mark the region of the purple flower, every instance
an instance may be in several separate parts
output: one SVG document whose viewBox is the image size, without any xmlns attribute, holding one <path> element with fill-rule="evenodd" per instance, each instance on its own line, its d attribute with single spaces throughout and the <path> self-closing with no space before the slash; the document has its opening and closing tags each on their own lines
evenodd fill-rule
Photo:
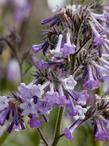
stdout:
<svg viewBox="0 0 109 146">
<path fill-rule="evenodd" d="M 97 36 L 99 37 L 95 37 L 94 41 L 96 44 L 97 45 L 103 45 L 104 43 L 104 38 L 101 36 Z"/>
<path fill-rule="evenodd" d="M 42 50 L 42 45 L 44 44 L 36 44 L 38 45 L 34 45 L 32 46 L 32 50 L 35 54 L 36 53 Z"/>
<path fill-rule="evenodd" d="M 11 132 L 13 129 L 18 130 L 24 129 L 25 127 L 24 123 L 21 117 L 20 116 L 18 109 L 18 108 L 15 104 L 10 102 L 9 104 L 10 114 L 12 114 L 13 118 L 11 123 L 8 129 L 8 132 Z"/>
<path fill-rule="evenodd" d="M 38 61 L 35 56 L 32 56 L 32 62 L 36 68 L 36 69 L 43 70 L 48 68 L 49 67 L 49 63 L 47 62 L 42 59 Z"/>
<path fill-rule="evenodd" d="M 97 131 L 95 135 L 95 136 L 97 140 L 107 142 L 109 139 L 109 121 L 103 118 L 98 120 L 97 121 L 96 125 L 97 123 Z"/>
<path fill-rule="evenodd" d="M 99 64 L 94 61 L 91 62 L 91 63 L 94 67 L 96 71 L 96 77 L 99 76 L 99 78 L 97 79 L 102 80 L 104 76 L 108 76 L 109 74 L 109 68 L 108 67 L 103 65 L 104 63 L 103 64 Z"/>
<path fill-rule="evenodd" d="M 51 106 L 57 105 L 59 103 L 59 100 L 58 97 L 59 97 L 59 95 L 58 92 L 50 92 L 49 90 L 46 94 L 45 96 L 45 99 L 49 104 L 51 104 Z M 58 100 L 58 101 L 57 101 Z"/>
<path fill-rule="evenodd" d="M 61 96 L 59 95 L 57 99 L 57 105 L 59 105 L 65 107 L 65 106 L 70 104 L 70 103 L 66 96 Z"/>
<path fill-rule="evenodd" d="M 11 132 L 13 129 L 18 130 L 18 125 L 20 129 L 24 129 L 25 128 L 24 123 L 21 117 L 20 118 L 20 113 L 18 112 L 18 108 L 14 102 L 15 101 L 11 101 L 12 99 L 11 100 L 6 97 L 7 96 L 3 96 L 1 97 L 0 98 L 0 106 L 1 104 L 0 109 L 0 125 L 2 126 L 4 125 L 6 120 L 10 120 L 9 119 L 11 115 L 11 120 L 13 121 L 11 121 L 9 126 L 7 130 L 9 132 Z"/>
<path fill-rule="evenodd" d="M 89 80 L 85 82 L 84 85 L 85 88 L 90 90 L 94 90 L 98 88 L 99 84 L 100 83 L 96 80 Z"/>
<path fill-rule="evenodd" d="M 64 130 L 64 134 L 67 139 L 71 141 L 72 139 L 73 141 L 73 134 L 75 130 L 76 130 L 80 123 L 80 121 L 76 121 L 78 122 L 74 122 L 76 123 L 74 124 L 69 128 L 65 128 Z"/>
<path fill-rule="evenodd" d="M 97 89 L 99 86 L 99 81 L 98 80 L 94 78 L 92 70 L 90 64 L 88 67 L 88 78 L 89 78 L 84 84 L 84 86 L 86 89 L 93 90 Z"/>
<path fill-rule="evenodd" d="M 84 107 L 83 107 L 80 105 L 71 105 L 70 108 L 69 114 L 71 118 L 75 119 L 76 120 L 81 120 L 85 119 L 85 115 L 88 109 Z"/>
<path fill-rule="evenodd" d="M 69 104 L 70 104 L 69 100 L 67 98 L 64 94 L 63 87 L 60 85 L 59 84 L 58 91 L 55 91 L 54 84 L 52 83 L 50 83 L 50 91 L 46 91 L 48 92 L 46 93 L 44 98 L 46 102 L 48 102 L 50 106 L 51 104 L 51 107 L 58 106 L 63 106 L 64 107 L 68 105 Z"/>
<path fill-rule="evenodd" d="M 64 134 L 67 139 L 71 141 L 73 140 L 73 137 L 69 129 L 67 128 L 64 129 Z"/>
<path fill-rule="evenodd" d="M 54 50 L 50 50 L 51 54 L 55 55 L 53 56 L 58 58 L 67 57 L 71 54 L 74 54 L 76 46 L 73 44 L 71 44 L 70 37 L 70 32 L 68 32 L 67 34 L 67 38 L 66 41 L 67 39 L 66 43 L 63 43 L 63 35 L 61 33 L 59 36 L 57 44 L 55 49 Z M 63 44 L 63 47 L 62 45 Z"/>
<path fill-rule="evenodd" d="M 69 114 L 70 118 L 73 118 L 75 120 L 81 120 L 85 119 L 85 115 L 88 110 L 88 107 L 84 107 L 85 103 L 86 105 L 86 99 L 85 100 L 85 101 L 81 102 L 82 98 L 79 102 L 79 98 L 76 92 L 73 92 L 68 95 L 68 96 L 70 103 L 67 107 L 68 112 L 68 116 Z M 81 97 L 80 95 L 81 98 L 83 95 L 83 98 L 86 98 L 88 97 L 84 97 L 84 93 Z M 86 96 L 88 96 L 87 93 L 86 94 L 85 92 Z"/>
<path fill-rule="evenodd" d="M 102 36 L 98 36 L 97 38 L 97 35 L 94 39 L 95 46 L 96 44 L 98 48 L 99 57 L 103 56 L 102 55 L 102 49 L 104 42 L 104 38 Z"/>
<path fill-rule="evenodd" d="M 22 104 L 21 102 L 20 107 L 23 111 L 23 115 L 35 114 L 38 115 L 38 109 L 36 108 L 36 104 L 40 103 L 39 102 L 40 97 L 41 98 L 44 93 L 44 88 L 46 88 L 49 84 L 49 82 L 44 83 L 46 84 L 40 85 L 36 85 L 32 83 L 28 84 L 30 85 L 26 85 L 23 83 L 21 83 L 18 89 L 18 91 L 17 96 L 20 97 L 21 101 L 22 99 Z"/>
<path fill-rule="evenodd" d="M 3 110 L 0 114 L 0 125 L 3 126 L 4 125 L 6 120 L 8 120 L 9 114 L 10 113 L 9 109 L 7 109 Z"/>
<path fill-rule="evenodd" d="M 13 118 L 12 121 L 9 126 L 7 130 L 9 133 L 13 130 L 18 131 L 22 129 L 22 130 L 25 129 L 25 126 L 23 121 L 20 117 L 17 109 L 16 108 L 12 108 L 11 110 Z M 11 113 L 10 112 L 10 114 L 11 114 Z"/>
<path fill-rule="evenodd" d="M 59 20 L 57 16 L 53 16 L 53 17 L 48 18 L 41 21 L 41 24 L 46 24 L 51 26 L 51 27 L 57 24 L 58 22 L 59 24 Z"/>
<path fill-rule="evenodd" d="M 106 21 L 106 15 L 104 13 L 98 14 L 92 12 L 91 14 L 93 15 L 95 19 L 99 20 Z"/>
<path fill-rule="evenodd" d="M 30 99 L 35 96 L 37 97 L 41 97 L 43 95 L 44 91 L 41 87 L 39 84 L 39 86 L 32 83 L 31 83 L 27 85 L 26 85 L 23 83 L 22 82 L 18 88 L 18 93 L 17 94 L 22 100 L 26 100 Z"/>
<path fill-rule="evenodd" d="M 30 118 L 29 122 L 28 122 L 31 128 L 40 128 L 42 124 L 42 121 L 34 115 L 33 114 L 32 118 Z"/>
<path fill-rule="evenodd" d="M 70 93 L 73 98 L 78 102 L 78 104 L 82 105 L 86 105 L 88 98 L 89 100 L 89 95 L 87 91 L 88 90 L 84 90 L 80 92 L 74 91 L 73 91 Z"/>
<path fill-rule="evenodd" d="M 62 79 L 62 83 L 65 89 L 69 91 L 69 90 L 73 90 L 77 83 L 77 81 L 75 81 L 73 76 L 71 75 L 69 75 L 69 77 Z"/>
<path fill-rule="evenodd" d="M 9 101 L 7 97 L 5 96 L 0 96 L 0 125 L 4 125 L 5 121 L 8 119 L 8 115 L 10 110 L 9 109 Z"/>
<path fill-rule="evenodd" d="M 71 40 L 70 35 L 71 37 L 70 32 L 68 32 L 66 36 L 66 40 L 67 40 L 65 44 L 64 42 L 64 45 L 62 49 L 60 50 L 63 52 L 63 56 L 66 57 L 67 57 L 71 54 L 74 54 L 75 52 L 75 48 L 77 47 L 73 44 L 71 44 L 70 38 Z"/>
<path fill-rule="evenodd" d="M 51 92 L 47 92 L 47 95 L 46 93 L 45 99 L 52 107 L 57 105 L 60 106 L 65 106 L 69 104 L 69 100 L 65 97 L 67 96 L 63 96 L 58 93 L 59 92 L 53 92 L 55 93 Z"/>
<path fill-rule="evenodd" d="M 20 87 L 19 85 L 17 96 L 21 98 L 22 102 L 20 105 L 20 107 L 23 111 L 23 115 L 25 116 L 31 114 L 33 114 L 37 116 L 40 111 L 40 114 L 46 114 L 47 111 L 48 113 L 49 107 L 48 102 L 44 101 L 42 97 L 44 93 L 44 89 L 49 86 L 49 81 L 47 82 L 42 85 L 36 85 L 32 83 L 28 84 L 30 85 L 26 85 L 23 83 L 21 83 Z"/>
<path fill-rule="evenodd" d="M 40 101 L 42 100 L 38 101 L 37 105 L 36 103 L 36 108 L 40 114 L 45 115 L 46 114 L 51 110 L 52 104 L 51 105 L 48 101 L 44 100 Z"/>
<path fill-rule="evenodd" d="M 73 107 L 71 103 L 70 105 L 68 105 L 67 109 L 68 107 L 68 113 L 71 118 L 74 117 L 75 120 L 75 116 L 79 115 L 78 114 L 78 111 L 77 110 L 74 106 L 73 104 Z"/>
<path fill-rule="evenodd" d="M 99 54 L 101 58 L 102 54 L 100 52 L 102 52 L 101 49 L 105 48 L 106 52 L 109 53 L 109 42 L 107 36 L 107 35 L 100 34 L 101 31 L 104 31 L 105 28 L 100 24 L 97 20 L 93 19 L 95 21 L 96 27 L 91 21 L 90 23 L 92 30 L 93 35 L 94 33 L 94 41 L 96 45 L 97 45 L 100 50 L 99 51 L 100 54 Z M 99 28 L 96 28 L 97 27 Z"/>
<path fill-rule="evenodd" d="M 98 141 L 102 141 L 107 142 L 109 139 L 109 133 L 103 130 L 100 131 L 100 129 L 96 134 L 95 136 Z"/>
<path fill-rule="evenodd" d="M 11 130 L 19 131 L 25 129 L 25 126 L 23 121 L 19 121 L 18 124 L 15 124 L 13 120 L 12 122 L 9 126 L 7 130 L 9 133 L 13 131 Z"/>
<path fill-rule="evenodd" d="M 20 104 L 20 107 L 22 111 L 22 115 L 27 116 L 30 114 L 33 114 L 38 115 L 38 113 L 34 102 L 34 98 L 33 100 L 27 101 L 24 102 Z"/>
<path fill-rule="evenodd" d="M 36 64 L 36 68 L 40 69 L 41 70 L 46 69 L 50 66 L 49 65 L 46 61 L 42 60 L 38 61 Z"/>
</svg>

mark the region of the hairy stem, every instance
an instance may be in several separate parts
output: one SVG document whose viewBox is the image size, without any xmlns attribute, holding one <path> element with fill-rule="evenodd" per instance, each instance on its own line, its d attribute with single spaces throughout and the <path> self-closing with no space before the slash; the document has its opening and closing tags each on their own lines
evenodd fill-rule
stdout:
<svg viewBox="0 0 109 146">
<path fill-rule="evenodd" d="M 65 108 L 61 107 L 58 112 L 58 114 L 55 128 L 55 132 L 54 139 L 52 145 L 53 146 L 57 146 L 57 144 L 60 138 L 60 134 L 61 124 L 63 113 L 64 109 Z"/>
<path fill-rule="evenodd" d="M 47 141 L 43 135 L 40 129 L 38 128 L 37 130 L 40 136 L 40 137 L 43 141 L 45 145 L 45 146 L 49 146 L 49 145 Z"/>
</svg>

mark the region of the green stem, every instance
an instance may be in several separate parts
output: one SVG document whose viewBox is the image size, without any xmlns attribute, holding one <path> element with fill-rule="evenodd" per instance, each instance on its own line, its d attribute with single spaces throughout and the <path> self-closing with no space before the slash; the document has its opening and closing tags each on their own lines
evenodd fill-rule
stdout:
<svg viewBox="0 0 109 146">
<path fill-rule="evenodd" d="M 47 142 L 40 129 L 38 128 L 37 130 L 40 136 L 40 137 L 43 141 L 45 145 L 45 146 L 49 146 L 49 144 Z"/>
<path fill-rule="evenodd" d="M 57 146 L 57 144 L 60 138 L 60 134 L 61 124 L 63 114 L 64 108 L 62 107 L 60 108 L 59 109 L 57 119 L 55 128 L 55 132 L 54 139 L 52 145 L 53 146 Z"/>
</svg>

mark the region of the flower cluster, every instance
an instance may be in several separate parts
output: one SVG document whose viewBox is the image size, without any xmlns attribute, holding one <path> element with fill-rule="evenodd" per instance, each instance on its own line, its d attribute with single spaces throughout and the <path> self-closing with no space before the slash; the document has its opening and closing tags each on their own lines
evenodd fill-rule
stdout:
<svg viewBox="0 0 109 146">
<path fill-rule="evenodd" d="M 53 16 L 40 22 L 48 28 L 43 33 L 43 39 L 42 43 L 32 46 L 33 55 L 32 59 L 33 63 L 36 68 L 36 72 L 34 75 L 34 80 L 30 84 L 26 85 L 23 83 L 20 84 L 16 93 L 9 97 L 4 96 L 0 98 L 0 125 L 4 125 L 4 124 L 11 116 L 11 121 L 8 130 L 10 133 L 13 129 L 18 130 L 26 128 L 24 122 L 24 117 L 28 117 L 29 119 L 28 123 L 31 128 L 40 128 L 43 122 L 48 122 L 49 119 L 48 116 L 53 108 L 58 107 L 64 109 L 64 116 L 68 116 L 72 124 L 68 127 L 64 127 L 62 135 L 65 135 L 66 139 L 72 140 L 74 131 L 81 125 L 87 122 L 91 121 L 93 127 L 95 132 L 95 139 L 103 141 L 108 141 L 109 137 L 109 120 L 107 116 L 109 105 L 108 89 L 107 85 L 109 80 L 109 37 L 108 28 L 109 18 L 108 14 L 104 11 L 98 14 L 94 8 L 90 6 L 72 5 L 68 5 L 60 10 Z M 43 52 L 44 55 L 43 60 L 36 60 L 34 56 L 40 52 Z M 100 96 L 96 94 L 101 86 L 103 86 L 103 95 Z"/>
<path fill-rule="evenodd" d="M 108 17 L 109 17 L 106 8 L 102 13 L 98 13 L 93 7 L 77 5 L 69 5 L 64 8 L 60 10 L 57 14 L 49 18 L 42 21 L 41 23 L 49 28 L 43 32 L 43 38 L 44 38 L 42 43 L 38 45 L 33 45 L 32 49 L 34 53 L 38 53 L 42 50 L 45 56 L 45 60 L 39 62 L 34 62 L 35 66 L 40 70 L 36 75 L 37 80 L 40 81 L 41 75 L 43 76 L 42 72 L 46 72 L 46 79 L 51 81 L 53 85 L 53 92 L 58 91 L 60 94 L 59 88 L 61 85 L 61 91 L 65 101 L 68 100 L 67 104 L 64 106 L 65 110 L 72 122 L 72 125 L 68 127 L 65 127 L 64 131 L 64 135 L 70 140 L 72 140 L 72 134 L 74 130 L 86 121 L 92 120 L 93 125 L 91 126 L 97 127 L 95 131 L 95 136 L 97 140 L 107 141 L 109 139 L 108 124 L 109 120 L 105 117 L 104 112 L 108 112 L 108 98 L 106 95 L 108 92 L 109 67 L 109 48 Z M 103 85 L 104 92 L 101 98 L 97 94 L 97 90 Z M 61 99 L 61 104 L 63 101 Z M 102 136 L 104 133 L 104 137 Z"/>
</svg>

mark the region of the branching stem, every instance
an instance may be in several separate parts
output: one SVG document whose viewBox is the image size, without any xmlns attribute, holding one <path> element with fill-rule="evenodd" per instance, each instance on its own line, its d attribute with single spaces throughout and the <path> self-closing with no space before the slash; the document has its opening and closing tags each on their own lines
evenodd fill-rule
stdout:
<svg viewBox="0 0 109 146">
<path fill-rule="evenodd" d="M 49 145 L 42 133 L 40 129 L 38 128 L 37 130 L 39 134 L 45 145 L 45 146 L 49 146 Z"/>
</svg>

